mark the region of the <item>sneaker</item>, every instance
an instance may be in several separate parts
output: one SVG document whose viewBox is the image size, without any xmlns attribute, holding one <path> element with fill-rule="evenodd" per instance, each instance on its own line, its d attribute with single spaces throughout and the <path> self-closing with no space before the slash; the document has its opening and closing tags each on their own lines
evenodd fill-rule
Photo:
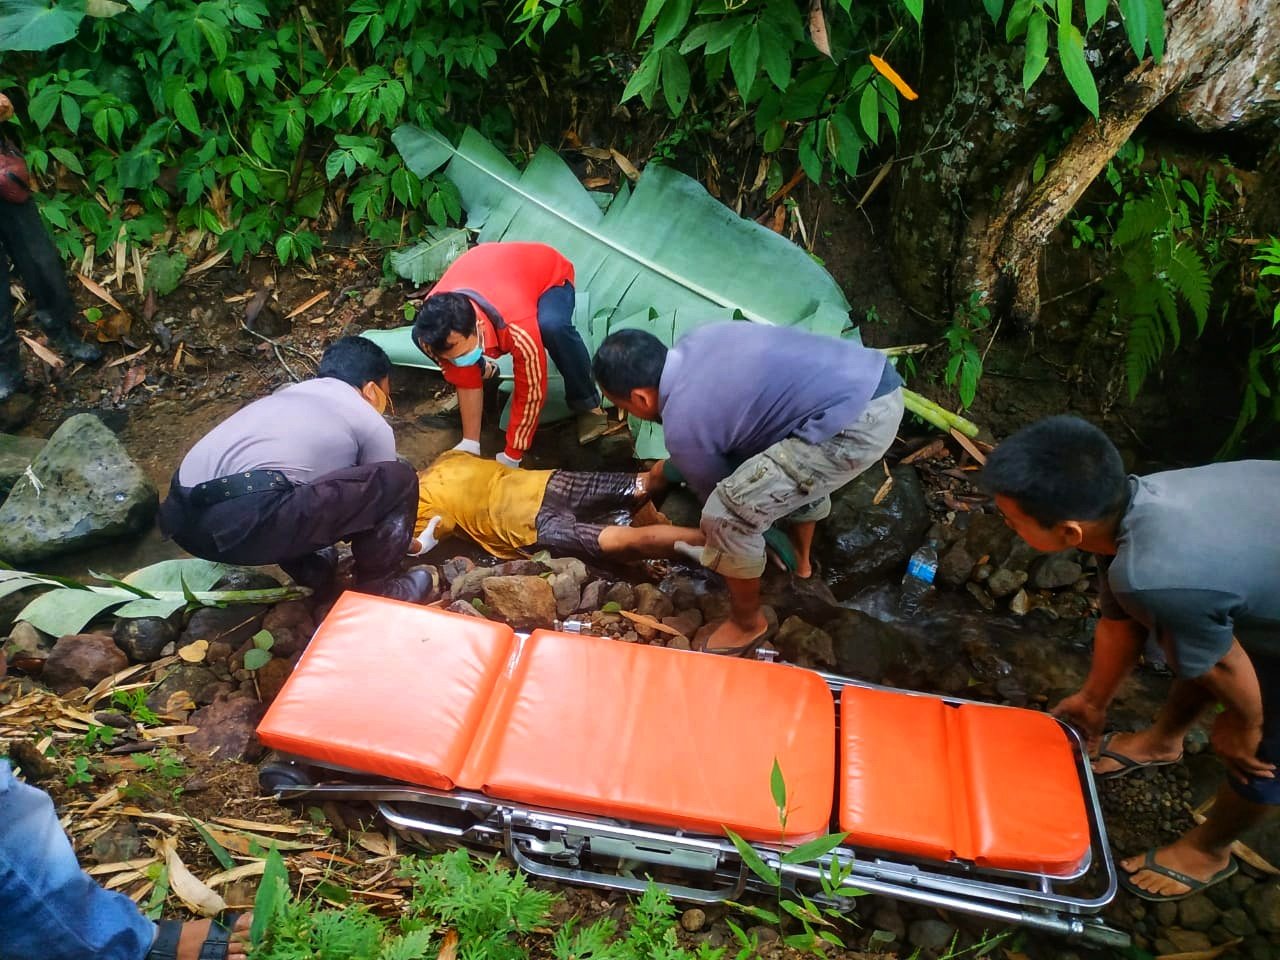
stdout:
<svg viewBox="0 0 1280 960">
<path fill-rule="evenodd" d="M 577 421 L 578 441 L 580 445 L 585 445 L 590 443 L 604 435 L 608 427 L 608 418 L 604 412 L 589 411 L 578 414 Z"/>
</svg>

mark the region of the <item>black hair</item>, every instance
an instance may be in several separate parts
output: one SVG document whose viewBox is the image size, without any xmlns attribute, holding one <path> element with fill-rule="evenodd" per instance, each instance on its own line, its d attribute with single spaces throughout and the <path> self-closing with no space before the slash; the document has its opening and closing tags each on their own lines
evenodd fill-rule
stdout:
<svg viewBox="0 0 1280 960">
<path fill-rule="evenodd" d="M 1118 450 L 1103 430 L 1080 418 L 1064 414 L 1045 418 L 1019 430 L 996 447 L 982 471 L 979 482 L 987 492 L 1012 498 L 1026 514 L 1048 529 L 1066 521 L 1098 521 L 1120 516 L 1127 498 L 1126 470 Z"/>
<path fill-rule="evenodd" d="M 624 329 L 612 333 L 605 338 L 595 356 L 592 369 L 595 378 L 605 392 L 625 398 L 635 389 L 658 387 L 669 350 L 654 334 L 638 329 Z"/>
<path fill-rule="evenodd" d="M 382 348 L 372 341 L 359 336 L 345 336 L 335 341 L 327 347 L 322 356 L 317 373 L 317 378 L 336 378 L 358 389 L 370 382 L 379 382 L 390 375 L 391 362 Z"/>
<path fill-rule="evenodd" d="M 473 335 L 476 330 L 475 310 L 470 299 L 463 294 L 451 292 L 429 295 L 417 312 L 412 332 L 412 339 L 419 348 L 433 354 L 439 354 L 447 349 L 451 334 L 455 332 L 465 337 Z"/>
</svg>

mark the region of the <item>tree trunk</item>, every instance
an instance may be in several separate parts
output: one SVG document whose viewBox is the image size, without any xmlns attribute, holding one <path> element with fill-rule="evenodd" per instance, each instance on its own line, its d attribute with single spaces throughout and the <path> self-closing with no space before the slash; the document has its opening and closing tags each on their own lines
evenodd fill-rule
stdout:
<svg viewBox="0 0 1280 960">
<path fill-rule="evenodd" d="M 962 135 L 963 155 L 940 159 L 967 164 L 964 174 L 946 177 L 931 164 L 909 165 L 900 183 L 895 209 L 893 242 L 905 295 L 920 311 L 941 314 L 975 290 L 982 292 L 998 315 L 1033 324 L 1039 317 L 1039 269 L 1043 248 L 1060 223 L 1144 118 L 1163 104 L 1176 120 L 1202 132 L 1240 126 L 1280 116 L 1280 21 L 1272 0 L 1172 0 L 1167 5 L 1167 43 L 1164 61 L 1135 63 L 1117 23 L 1104 32 L 1099 88 L 1103 95 L 1099 119 L 1087 119 L 1047 165 L 1043 159 L 1046 116 L 1053 116 L 1052 102 L 1036 101 L 1036 89 L 1024 101 L 1001 93 L 1009 74 L 989 73 L 979 44 L 961 30 L 943 40 L 957 65 L 952 102 L 985 103 L 997 118 L 986 141 L 978 145 Z M 921 230 L 903 215 L 906 207 L 921 205 L 939 219 Z M 1057 76 L 1041 79 L 1053 101 L 1070 105 L 1070 94 Z M 924 265 L 952 264 L 932 284 L 918 281 Z M 924 117 L 924 126 L 948 123 L 946 108 Z M 1045 168 L 1037 183 L 1031 175 L 1038 158 Z M 1019 112 L 1011 127 L 1008 114 L 1011 104 Z M 947 51 L 934 50 L 929 58 L 936 63 Z M 1107 72 L 1107 64 L 1117 65 L 1128 72 Z M 973 165 L 992 162 L 989 172 Z M 1063 124 L 1060 112 L 1054 117 L 1058 130 Z"/>
</svg>

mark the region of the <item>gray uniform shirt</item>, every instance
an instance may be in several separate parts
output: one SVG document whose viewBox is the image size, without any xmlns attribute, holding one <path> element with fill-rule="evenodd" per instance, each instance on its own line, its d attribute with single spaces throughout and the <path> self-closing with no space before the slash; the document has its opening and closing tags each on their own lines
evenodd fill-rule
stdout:
<svg viewBox="0 0 1280 960">
<path fill-rule="evenodd" d="M 1241 461 L 1129 478 L 1130 502 L 1118 529 L 1118 550 L 1102 583 L 1102 615 L 1114 618 L 1128 616 L 1161 633 L 1170 641 L 1176 672 L 1189 679 L 1204 675 L 1228 652 L 1234 635 L 1250 655 L 1280 659 L 1280 461 Z"/>
<path fill-rule="evenodd" d="M 206 434 L 185 457 L 179 469 L 179 484 L 189 488 L 209 480 L 253 470 L 277 470 L 296 483 L 307 483 L 326 474 L 363 464 L 397 459 L 393 430 L 353 386 L 335 378 L 318 378 L 288 386 L 243 408 Z"/>
</svg>

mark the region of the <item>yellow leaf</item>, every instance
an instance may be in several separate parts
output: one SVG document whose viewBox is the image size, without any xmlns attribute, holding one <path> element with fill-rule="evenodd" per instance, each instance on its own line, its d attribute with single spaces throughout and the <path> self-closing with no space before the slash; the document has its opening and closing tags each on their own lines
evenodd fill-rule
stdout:
<svg viewBox="0 0 1280 960">
<path fill-rule="evenodd" d="M 872 66 L 894 86 L 902 96 L 911 101 L 918 99 L 918 95 L 888 63 L 872 53 L 869 57 Z"/>
<path fill-rule="evenodd" d="M 226 909 L 226 903 L 222 898 L 191 873 L 178 855 L 176 839 L 169 837 L 161 840 L 157 846 L 158 851 L 164 856 L 168 868 L 170 888 L 189 908 L 201 916 L 212 917 Z"/>
<path fill-rule="evenodd" d="M 190 663 L 199 663 L 204 661 L 209 647 L 209 642 L 204 639 L 199 639 L 183 647 L 178 650 L 178 656 L 183 660 Z"/>
</svg>

